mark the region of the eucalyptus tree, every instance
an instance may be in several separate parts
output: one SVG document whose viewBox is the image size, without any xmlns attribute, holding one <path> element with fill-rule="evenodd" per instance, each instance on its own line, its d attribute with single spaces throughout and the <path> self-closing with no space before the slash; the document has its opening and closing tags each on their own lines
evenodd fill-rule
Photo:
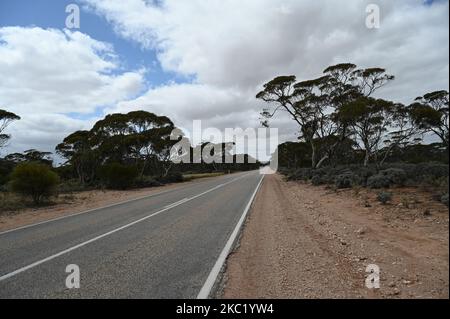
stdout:
<svg viewBox="0 0 450 319">
<path fill-rule="evenodd" d="M 435 134 L 441 141 L 442 145 L 448 149 L 449 147 L 449 92 L 443 90 L 429 93 L 421 97 L 416 98 L 416 102 L 411 105 L 412 110 L 411 115 L 414 123 L 418 129 L 424 132 L 430 132 Z"/>
<path fill-rule="evenodd" d="M 97 167 L 106 163 L 111 163 L 115 162 L 128 165 L 135 165 L 140 167 L 140 177 L 152 162 L 155 173 L 167 174 L 170 169 L 170 150 L 172 145 L 177 142 L 170 139 L 171 132 L 175 129 L 173 122 L 168 117 L 160 116 L 144 111 L 135 111 L 125 114 L 118 113 L 107 115 L 104 119 L 97 121 L 90 131 L 80 131 L 70 135 L 57 148 L 58 153 L 68 159 L 76 168 L 81 182 L 85 181 L 87 176 L 90 180 L 95 171 L 92 167 Z"/>
<path fill-rule="evenodd" d="M 268 108 L 263 109 L 262 116 L 262 125 L 269 126 L 269 119 L 273 118 L 278 112 L 286 111 L 299 127 L 300 137 L 311 146 L 311 164 L 313 168 L 318 168 L 327 160 L 332 158 L 340 143 L 347 141 L 352 134 L 348 129 L 348 121 L 341 121 L 337 115 L 342 107 L 361 98 L 367 98 L 394 78 L 392 75 L 386 74 L 385 70 L 380 68 L 358 69 L 355 64 L 345 63 L 331 66 L 325 69 L 323 76 L 312 80 L 297 82 L 296 76 L 284 76 L 278 77 L 265 84 L 263 90 L 256 97 L 269 104 Z M 335 142 L 332 143 L 319 143 L 324 140 Z M 322 144 L 322 149 L 318 150 L 317 144 Z"/>
<path fill-rule="evenodd" d="M 92 136 L 90 131 L 82 130 L 73 133 L 66 137 L 61 144 L 56 145 L 56 153 L 68 160 L 67 163 L 71 164 L 76 172 L 80 183 L 84 185 L 93 183 L 95 179 L 97 169 L 100 163 L 100 154 L 99 150 L 93 147 Z"/>
<path fill-rule="evenodd" d="M 5 110 L 0 109 L 0 148 L 5 146 L 11 136 L 9 134 L 5 134 L 4 132 L 9 125 L 13 122 L 21 119 L 19 116 L 11 112 L 9 112 Z"/>
<path fill-rule="evenodd" d="M 354 136 L 365 153 L 364 162 L 364 166 L 368 165 L 370 160 L 374 158 L 376 159 L 388 130 L 393 125 L 394 103 L 380 99 L 376 99 L 368 97 L 362 97 L 339 108 L 338 117 L 340 122 L 345 123 L 351 135 Z"/>
</svg>

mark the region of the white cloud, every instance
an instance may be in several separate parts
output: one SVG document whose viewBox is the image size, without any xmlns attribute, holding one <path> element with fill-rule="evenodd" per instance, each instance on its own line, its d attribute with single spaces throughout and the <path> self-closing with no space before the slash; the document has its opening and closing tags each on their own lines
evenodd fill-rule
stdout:
<svg viewBox="0 0 450 319">
<path fill-rule="evenodd" d="M 173 85 L 153 88 L 136 100 L 120 103 L 114 110 L 123 111 L 139 107 L 171 116 L 182 126 L 194 119 L 204 119 L 207 126 L 227 127 L 236 125 L 252 127 L 258 126 L 258 113 L 263 105 L 253 98 L 264 82 L 280 74 L 295 74 L 303 79 L 319 76 L 322 70 L 333 63 L 352 62 L 364 67 L 386 67 L 389 73 L 396 75 L 397 80 L 380 92 L 381 96 L 405 103 L 411 102 L 415 97 L 431 90 L 448 89 L 448 1 L 436 2 L 431 6 L 427 6 L 420 0 L 373 1 L 365 0 L 342 1 L 326 0 L 305 1 L 297 0 L 229 0 L 187 1 L 165 0 L 156 5 L 150 1 L 133 0 L 125 2 L 109 0 L 85 0 L 90 8 L 107 19 L 119 34 L 140 44 L 145 48 L 156 49 L 163 69 L 185 75 L 194 75 L 196 80 L 193 84 Z M 377 30 L 366 29 L 366 5 L 376 2 L 381 8 L 381 28 Z M 282 134 L 294 134 L 296 129 L 287 118 L 275 122 L 281 129 Z"/>
<path fill-rule="evenodd" d="M 71 113 L 94 113 L 99 106 L 109 105 L 134 96 L 142 89 L 143 77 L 142 71 L 119 73 L 119 61 L 110 45 L 93 39 L 83 33 L 51 29 L 16 27 L 2 27 L 0 31 L 0 98 L 0 106 L 21 116 L 22 120 L 12 125 L 10 131 L 13 135 L 10 152 L 39 146 L 52 151 L 56 143 L 60 142 L 66 134 L 85 127 L 85 121 L 75 120 L 64 114 Z"/>
<path fill-rule="evenodd" d="M 204 119 L 205 126 L 228 127 L 258 127 L 258 113 L 264 106 L 254 98 L 263 83 L 280 74 L 295 74 L 301 79 L 319 76 L 323 69 L 334 63 L 352 62 L 364 67 L 384 67 L 398 79 L 380 92 L 381 96 L 408 104 L 417 96 L 432 90 L 448 89 L 448 58 L 449 54 L 448 29 L 448 1 L 437 1 L 432 5 L 424 5 L 423 0 L 350 0 L 346 1 L 324 0 L 207 0 L 181 1 L 177 0 L 143 1 L 84 0 L 88 7 L 106 18 L 118 34 L 139 44 L 146 49 L 155 51 L 164 70 L 195 77 L 192 83 L 153 86 L 138 98 L 129 100 L 129 96 L 137 92 L 142 80 L 140 72 L 113 75 L 110 71 L 117 68 L 117 57 L 108 45 L 96 41 L 83 34 L 40 29 L 2 28 L 0 44 L 0 73 L 12 75 L 10 79 L 0 78 L 0 105 L 12 105 L 17 110 L 50 113 L 63 113 L 67 111 L 92 112 L 94 105 L 113 105 L 106 110 L 113 112 L 142 109 L 170 116 L 179 126 L 189 128 L 193 119 Z M 365 25 L 367 3 L 378 3 L 381 10 L 381 29 L 369 30 Z M 274 122 L 281 130 L 281 135 L 295 137 L 296 127 L 285 117 Z M 32 55 L 34 60 L 23 58 Z"/>
</svg>

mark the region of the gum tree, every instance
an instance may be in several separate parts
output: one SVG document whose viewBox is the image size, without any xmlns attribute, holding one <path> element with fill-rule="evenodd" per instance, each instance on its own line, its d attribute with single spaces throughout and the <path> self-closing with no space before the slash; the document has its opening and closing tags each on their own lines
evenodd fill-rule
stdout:
<svg viewBox="0 0 450 319">
<path fill-rule="evenodd" d="M 449 147 L 449 93 L 446 91 L 436 91 L 424 95 L 424 96 L 416 98 L 416 102 L 411 105 L 412 110 L 411 115 L 414 123 L 418 129 L 424 132 L 430 132 L 435 134 L 441 141 L 442 145 L 448 149 Z"/>
<path fill-rule="evenodd" d="M 4 132 L 9 125 L 13 122 L 21 119 L 19 116 L 11 112 L 9 112 L 5 110 L 0 109 L 0 148 L 5 146 L 9 139 L 10 139 L 10 135 L 4 133 Z"/>
<path fill-rule="evenodd" d="M 296 76 L 284 76 L 278 77 L 264 85 L 264 90 L 258 93 L 256 97 L 269 104 L 268 108 L 263 109 L 262 116 L 262 124 L 268 127 L 270 119 L 280 112 L 287 112 L 290 116 L 299 126 L 300 138 L 311 146 L 311 164 L 312 168 L 318 168 L 327 160 L 331 159 L 341 143 L 348 141 L 348 137 L 353 134 L 348 129 L 348 121 L 340 121 L 338 114 L 341 107 L 361 98 L 367 98 L 394 78 L 392 75 L 388 75 L 385 70 L 380 68 L 358 69 L 355 64 L 343 63 L 326 68 L 322 77 L 312 80 L 296 82 Z"/>
</svg>

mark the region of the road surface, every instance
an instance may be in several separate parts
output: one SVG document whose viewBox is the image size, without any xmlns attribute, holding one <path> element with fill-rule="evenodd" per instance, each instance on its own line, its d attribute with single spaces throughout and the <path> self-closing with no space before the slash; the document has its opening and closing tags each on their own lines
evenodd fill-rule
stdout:
<svg viewBox="0 0 450 319">
<path fill-rule="evenodd" d="M 256 171 L 223 176 L 189 185 L 181 185 L 175 189 L 145 198 L 16 230 L 0 233 L 0 298 L 196 298 L 207 280 L 229 240 L 263 177 Z M 71 274 L 66 272 L 66 266 L 75 264 L 80 268 L 80 289 L 67 289 L 66 278 Z"/>
</svg>

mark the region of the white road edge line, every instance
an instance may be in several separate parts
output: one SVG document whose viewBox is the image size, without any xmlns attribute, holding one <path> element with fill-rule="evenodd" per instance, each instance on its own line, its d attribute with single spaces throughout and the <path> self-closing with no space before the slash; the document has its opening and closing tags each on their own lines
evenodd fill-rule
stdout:
<svg viewBox="0 0 450 319">
<path fill-rule="evenodd" d="M 245 209 L 235 228 L 229 238 L 226 244 L 211 271 L 199 293 L 196 299 L 208 299 L 215 284 L 219 275 L 238 236 L 245 220 L 256 196 L 264 179 L 265 175 L 263 175 L 260 180 Z"/>
<path fill-rule="evenodd" d="M 133 199 L 127 200 L 109 205 L 80 212 L 59 217 L 39 222 L 19 227 L 1 232 L 0 231 L 0 236 L 5 234 L 24 229 L 34 227 L 40 225 L 49 223 L 76 216 L 85 214 L 104 209 L 113 207 L 118 206 L 132 202 L 141 200 L 161 195 L 177 190 L 178 188 L 175 188 L 164 191 L 140 197 Z M 182 189 L 189 186 L 179 187 Z"/>
<path fill-rule="evenodd" d="M 1 276 L 0 277 L 0 282 L 33 268 L 77 249 L 122 230 L 128 228 L 132 226 L 164 212 L 209 193 L 243 178 L 249 175 L 250 173 L 244 175 L 232 180 L 222 184 L 220 184 L 204 192 L 179 202 L 175 205 L 170 206 L 162 209 L 152 214 L 120 227 L 81 243 L 60 252 L 38 261 Z"/>
</svg>

